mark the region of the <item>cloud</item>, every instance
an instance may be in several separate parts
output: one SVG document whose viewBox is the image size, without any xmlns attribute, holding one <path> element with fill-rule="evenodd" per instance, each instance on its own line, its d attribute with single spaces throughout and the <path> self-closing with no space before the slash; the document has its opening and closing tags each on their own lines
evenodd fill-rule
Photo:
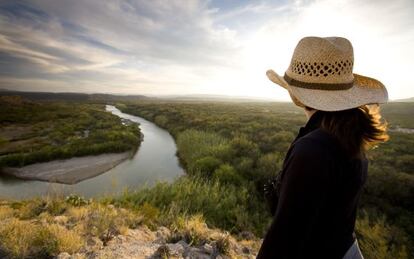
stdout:
<svg viewBox="0 0 414 259">
<path fill-rule="evenodd" d="M 113 1 L 104 3 L 100 1 L 79 1 L 75 4 L 71 1 L 36 1 L 10 2 L 1 5 L 0 53 L 9 57 L 19 71 L 9 71 L 8 77 L 15 75 L 22 76 L 21 70 L 28 70 L 34 79 L 52 79 L 105 82 L 114 85 L 122 85 L 123 83 L 148 85 L 151 80 L 155 83 L 170 85 L 173 81 L 177 84 L 188 85 L 186 79 L 191 78 L 192 70 L 202 67 L 207 70 L 211 67 L 224 67 L 233 65 L 233 58 L 228 58 L 236 52 L 235 32 L 225 28 L 214 28 L 206 3 L 195 1 L 172 1 L 167 5 L 162 1 Z M 148 88 L 145 92 L 150 92 L 154 89 Z M 115 87 L 112 92 L 119 92 Z"/>
<path fill-rule="evenodd" d="M 354 72 L 378 78 L 387 86 L 389 94 L 392 99 L 414 96 L 414 90 L 412 86 L 414 81 L 410 76 L 410 71 L 414 57 L 414 52 L 411 47 L 414 43 L 414 20 L 411 15 L 414 11 L 414 2 L 408 0 L 386 1 L 369 1 L 343 0 L 337 1 L 320 0 L 316 1 L 299 2 L 295 5 L 289 5 L 288 11 L 283 11 L 282 15 L 275 15 L 259 26 L 249 38 L 245 51 L 246 58 L 251 64 L 248 68 L 251 76 L 250 83 L 258 85 L 263 88 L 257 91 L 271 95 L 273 90 L 266 89 L 267 83 L 262 73 L 270 67 L 283 74 L 288 65 L 296 43 L 304 36 L 341 36 L 350 39 L 354 46 L 355 62 Z M 282 89 L 278 89 L 272 94 L 286 96 Z"/>
<path fill-rule="evenodd" d="M 294 46 L 300 38 L 309 34 L 324 36 L 338 35 L 348 37 L 354 44 L 356 59 L 356 67 L 361 73 L 376 76 L 390 87 L 390 97 L 414 96 L 414 91 L 408 87 L 414 82 L 409 76 L 413 55 L 411 47 L 414 42 L 414 20 L 411 16 L 414 10 L 412 1 L 407 0 L 385 1 L 363 1 L 351 0 L 329 1 L 324 0 L 310 1 L 227 1 L 205 0 L 173 1 L 117 0 L 111 1 L 89 0 L 69 1 L 39 0 L 11 1 L 0 2 L 0 87 L 27 90 L 71 91 L 156 94 L 210 93 L 261 96 L 289 99 L 287 94 L 267 81 L 264 73 L 269 67 L 283 72 L 288 65 Z"/>
</svg>

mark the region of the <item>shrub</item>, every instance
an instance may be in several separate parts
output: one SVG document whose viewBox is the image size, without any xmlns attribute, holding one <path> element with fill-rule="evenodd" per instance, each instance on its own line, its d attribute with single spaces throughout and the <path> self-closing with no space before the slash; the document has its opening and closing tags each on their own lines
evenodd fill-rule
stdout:
<svg viewBox="0 0 414 259">
<path fill-rule="evenodd" d="M 195 161 L 194 166 L 195 170 L 196 170 L 202 173 L 202 175 L 208 177 L 206 178 L 210 178 L 215 170 L 222 164 L 222 161 L 217 158 L 210 156 L 206 156 Z"/>
<path fill-rule="evenodd" d="M 71 222 L 75 222 L 84 221 L 87 217 L 89 213 L 89 209 L 86 207 L 69 207 L 65 213 L 69 218 L 69 219 Z"/>
<path fill-rule="evenodd" d="M 12 220 L 3 221 L 0 227 L 0 245 L 1 249 L 12 257 L 19 258 L 25 258 L 30 254 L 30 250 L 32 246 L 33 238 L 33 229 L 30 223 L 18 220 L 19 219 L 10 219 Z"/>
<path fill-rule="evenodd" d="M 8 206 L 1 206 L 0 204 L 0 221 L 10 218 L 14 216 L 14 209 Z"/>
<path fill-rule="evenodd" d="M 190 173 L 195 173 L 197 170 L 196 162 L 200 159 L 207 157 L 212 157 L 223 160 L 227 160 L 231 157 L 230 153 L 231 149 L 227 139 L 215 133 L 193 130 L 186 130 L 178 135 L 177 140 L 177 144 L 179 152 L 180 157 L 184 160 Z"/>
<path fill-rule="evenodd" d="M 226 184 L 233 184 L 237 186 L 238 186 L 243 183 L 243 179 L 230 164 L 222 164 L 219 168 L 214 171 L 213 177 L 219 181 Z"/>
<path fill-rule="evenodd" d="M 257 197 L 245 187 L 231 185 L 225 186 L 217 181 L 204 179 L 196 177 L 182 177 L 170 184 L 166 183 L 159 183 L 151 188 L 144 188 L 135 192 L 127 192 L 111 201 L 113 204 L 140 209 L 143 204 L 147 203 L 154 207 L 159 208 L 160 212 L 158 219 L 162 224 L 171 224 L 174 219 L 180 215 L 185 215 L 189 216 L 198 214 L 202 214 L 209 225 L 235 232 L 246 230 L 256 233 L 263 233 L 268 223 L 263 213 L 267 211 L 263 203 L 258 202 Z"/>
<path fill-rule="evenodd" d="M 145 203 L 138 207 L 137 213 L 138 211 L 139 215 L 142 215 L 142 219 L 143 223 L 151 227 L 155 224 L 159 216 L 159 209 L 146 202 Z"/>
<path fill-rule="evenodd" d="M 408 243 L 408 238 L 401 232 L 385 223 L 386 221 L 384 216 L 378 219 L 372 219 L 364 212 L 362 212 L 362 217 L 358 218 L 356 225 L 356 232 L 359 244 L 363 255 L 367 258 L 385 259 L 388 258 L 397 258 L 402 259 L 409 258 L 405 244 Z M 397 241 L 403 241 L 401 243 Z"/>
<path fill-rule="evenodd" d="M 220 234 L 216 241 L 214 242 L 214 246 L 217 251 L 221 254 L 226 255 L 228 255 L 230 251 L 230 244 L 229 235 L 227 234 Z"/>
<path fill-rule="evenodd" d="M 90 203 L 90 202 L 91 201 L 87 200 L 81 196 L 75 195 L 76 194 L 71 194 L 65 198 L 65 202 L 73 206 L 77 207 L 86 205 Z"/>
<path fill-rule="evenodd" d="M 67 205 L 65 203 L 62 199 L 54 198 L 50 199 L 48 199 L 46 203 L 45 210 L 51 215 L 55 216 L 63 214 L 66 210 L 67 209 Z"/>
<path fill-rule="evenodd" d="M 76 252 L 84 245 L 84 241 L 82 237 L 77 233 L 62 226 L 55 224 L 54 224 L 46 226 L 44 231 L 49 233 L 49 234 L 52 239 L 56 239 L 56 252 L 52 255 L 55 255 L 62 252 L 66 252 L 70 254 L 72 254 Z"/>
<path fill-rule="evenodd" d="M 117 209 L 112 205 L 91 204 L 85 217 L 84 221 L 84 230 L 86 235 L 99 237 L 105 244 L 110 240 L 116 235 L 125 233 L 128 227 L 134 228 L 143 223 L 143 216 L 137 213 L 133 213 L 127 210 L 123 209 Z"/>
<path fill-rule="evenodd" d="M 9 255 L 16 258 L 28 258 L 26 257 L 42 258 L 54 256 L 61 252 L 76 253 L 83 245 L 83 238 L 75 232 L 55 224 L 43 226 L 31 222 L 18 220 L 19 219 L 12 219 L 5 222 L 0 227 L 0 248 Z"/>
<path fill-rule="evenodd" d="M 117 218 L 117 214 L 116 210 L 110 207 L 97 204 L 94 204 L 89 211 L 88 215 L 86 219 L 85 226 L 86 233 L 91 236 L 96 236 L 100 238 L 104 243 L 104 244 L 111 239 L 115 235 L 119 234 L 124 226 L 122 221 Z"/>
<path fill-rule="evenodd" d="M 209 240 L 209 230 L 202 215 L 201 214 L 197 214 L 188 218 L 183 216 L 179 216 L 172 225 L 173 233 L 175 239 L 182 239 L 186 241 L 190 245 L 199 246 L 197 245 L 202 245 Z"/>
<path fill-rule="evenodd" d="M 38 198 L 30 201 L 25 201 L 20 203 L 16 203 L 12 206 L 14 206 L 19 209 L 18 210 L 17 217 L 21 219 L 30 219 L 35 217 L 39 215 L 46 210 L 47 201 Z"/>
</svg>

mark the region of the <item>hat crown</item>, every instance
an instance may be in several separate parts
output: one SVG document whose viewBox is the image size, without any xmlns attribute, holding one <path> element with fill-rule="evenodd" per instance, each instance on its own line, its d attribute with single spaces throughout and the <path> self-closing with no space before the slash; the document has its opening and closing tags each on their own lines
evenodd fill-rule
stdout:
<svg viewBox="0 0 414 259">
<path fill-rule="evenodd" d="M 290 66 L 282 77 L 272 70 L 268 70 L 266 74 L 271 81 L 283 87 L 288 90 L 294 102 L 301 106 L 305 106 L 324 111 L 337 111 L 355 108 L 367 104 L 388 102 L 388 94 L 384 85 L 379 81 L 375 79 L 353 73 L 353 65 L 354 61 L 352 44 L 347 39 L 339 37 L 320 38 L 318 37 L 305 37 L 297 45 L 293 54 Z"/>
<path fill-rule="evenodd" d="M 287 76 L 297 81 L 305 83 L 330 84 L 347 84 L 352 83 L 354 79 L 353 70 L 354 57 L 353 56 L 353 47 L 349 40 L 339 37 L 329 37 L 325 38 L 315 37 L 305 37 L 299 41 L 295 49 L 288 69 L 286 73 Z"/>
</svg>

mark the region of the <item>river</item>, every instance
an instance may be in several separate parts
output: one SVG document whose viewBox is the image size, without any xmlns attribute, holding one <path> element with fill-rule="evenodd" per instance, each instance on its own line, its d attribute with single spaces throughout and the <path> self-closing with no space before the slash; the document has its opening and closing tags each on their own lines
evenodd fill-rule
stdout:
<svg viewBox="0 0 414 259">
<path fill-rule="evenodd" d="M 106 110 L 111 113 L 120 117 L 139 124 L 140 129 L 144 136 L 139 149 L 132 158 L 125 161 L 108 171 L 97 176 L 72 185 L 61 184 L 38 181 L 23 180 L 12 177 L 4 176 L 0 176 L 0 198 L 10 198 L 15 199 L 30 198 L 52 194 L 61 194 L 66 195 L 70 193 L 74 193 L 87 197 L 101 197 L 105 195 L 116 195 L 128 188 L 130 190 L 136 189 L 145 185 L 152 185 L 158 181 L 165 181 L 170 182 L 184 173 L 183 169 L 179 166 L 178 158 L 176 156 L 176 146 L 174 140 L 169 132 L 140 117 L 123 113 L 114 106 L 107 105 Z"/>
</svg>

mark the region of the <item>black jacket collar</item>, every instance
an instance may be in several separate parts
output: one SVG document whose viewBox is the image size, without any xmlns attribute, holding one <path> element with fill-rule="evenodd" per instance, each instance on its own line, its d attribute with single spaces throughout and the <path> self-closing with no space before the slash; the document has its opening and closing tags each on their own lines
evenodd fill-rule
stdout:
<svg viewBox="0 0 414 259">
<path fill-rule="evenodd" d="M 300 128 L 299 131 L 299 132 L 295 140 L 296 140 L 301 137 L 316 129 L 320 127 L 321 122 L 322 118 L 322 112 L 318 111 L 316 111 L 309 119 L 306 124 L 306 125 Z"/>
</svg>

